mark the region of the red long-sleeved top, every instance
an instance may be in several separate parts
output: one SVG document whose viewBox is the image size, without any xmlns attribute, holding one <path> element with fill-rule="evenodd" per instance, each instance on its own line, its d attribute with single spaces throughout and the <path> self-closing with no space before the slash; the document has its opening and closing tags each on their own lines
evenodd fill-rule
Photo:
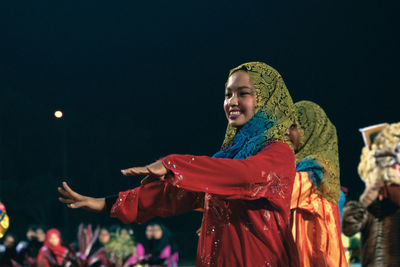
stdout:
<svg viewBox="0 0 400 267">
<path fill-rule="evenodd" d="M 290 205 L 293 183 L 296 172 L 294 154 L 288 145 L 284 143 L 274 143 L 266 146 L 257 154 L 245 159 L 226 159 L 187 155 L 170 155 L 163 159 L 163 163 L 170 171 L 165 180 L 151 183 L 134 189 L 119 193 L 119 197 L 111 209 L 111 216 L 118 218 L 125 223 L 137 222 L 142 223 L 156 216 L 167 217 L 200 208 L 204 209 L 201 233 L 198 246 L 196 266 L 299 266 L 297 250 L 292 237 L 289 219 L 290 215 Z"/>
</svg>

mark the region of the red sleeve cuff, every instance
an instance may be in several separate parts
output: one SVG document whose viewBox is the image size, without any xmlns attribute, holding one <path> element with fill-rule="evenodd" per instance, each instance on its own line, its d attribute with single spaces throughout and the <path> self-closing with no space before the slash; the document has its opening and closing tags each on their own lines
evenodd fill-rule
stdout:
<svg viewBox="0 0 400 267">
<path fill-rule="evenodd" d="M 179 187 L 180 187 L 180 184 L 184 178 L 184 175 L 181 169 L 178 167 L 176 165 L 173 158 L 173 154 L 162 159 L 163 164 L 172 175 L 169 175 L 169 182 L 173 185 Z M 189 163 L 190 163 L 196 159 L 193 157 L 192 156 L 190 160 L 189 158 Z"/>
<path fill-rule="evenodd" d="M 113 205 L 110 212 L 110 217 L 117 218 L 123 222 L 123 223 L 128 224 L 132 222 L 136 222 L 140 223 L 137 218 L 138 210 L 138 197 L 137 197 L 140 187 L 130 190 L 124 192 L 120 192 L 116 201 Z"/>
</svg>

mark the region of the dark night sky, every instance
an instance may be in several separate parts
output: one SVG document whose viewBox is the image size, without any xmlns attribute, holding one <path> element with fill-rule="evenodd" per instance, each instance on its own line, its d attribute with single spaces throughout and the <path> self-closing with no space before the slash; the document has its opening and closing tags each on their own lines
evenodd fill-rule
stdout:
<svg viewBox="0 0 400 267">
<path fill-rule="evenodd" d="M 56 188 L 62 180 L 63 144 L 67 147 L 67 180 L 76 191 L 95 196 L 103 196 L 137 186 L 139 178 L 123 178 L 118 172 L 122 168 L 149 163 L 167 154 L 180 153 L 211 155 L 217 151 L 223 139 L 226 123 L 222 108 L 225 81 L 229 69 L 247 61 L 264 61 L 277 69 L 282 75 L 295 101 L 308 99 L 321 105 L 337 128 L 339 138 L 342 184 L 349 188 L 349 199 L 356 199 L 364 188 L 356 171 L 363 142 L 358 129 L 375 123 L 400 121 L 397 113 L 400 94 L 397 80 L 400 60 L 399 7 L 398 1 L 216 1 L 61 1 L 1 1 L 0 6 L 0 197 L 7 207 L 12 226 L 11 231 L 22 234 L 29 223 L 43 223 L 63 229 L 64 233 L 71 233 L 79 221 L 106 224 L 117 223 L 103 215 L 67 210 L 58 203 Z M 192 213 L 163 220 L 175 232 L 186 257 L 193 257 L 196 244 L 194 231 L 200 226 L 201 215 Z M 65 112 L 65 121 L 56 121 L 52 114 L 57 108 Z M 67 134 L 63 137 L 64 126 Z"/>
</svg>

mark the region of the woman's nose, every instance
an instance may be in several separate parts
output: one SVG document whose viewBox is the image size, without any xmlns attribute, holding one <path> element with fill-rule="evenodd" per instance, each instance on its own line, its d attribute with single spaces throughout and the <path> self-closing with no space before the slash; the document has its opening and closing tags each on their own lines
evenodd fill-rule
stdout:
<svg viewBox="0 0 400 267">
<path fill-rule="evenodd" d="M 232 95 L 232 96 L 229 100 L 229 105 L 232 106 L 237 106 L 238 104 L 238 97 L 236 95 Z"/>
</svg>

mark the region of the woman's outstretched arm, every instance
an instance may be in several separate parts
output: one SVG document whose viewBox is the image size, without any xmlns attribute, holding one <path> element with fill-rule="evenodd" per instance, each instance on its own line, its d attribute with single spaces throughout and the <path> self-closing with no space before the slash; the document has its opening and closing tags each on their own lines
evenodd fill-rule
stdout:
<svg viewBox="0 0 400 267">
<path fill-rule="evenodd" d="M 157 177 L 168 182 L 176 187 L 195 192 L 203 192 L 216 194 L 228 199 L 256 199 L 261 197 L 265 197 L 273 201 L 276 199 L 289 198 L 291 193 L 295 174 L 295 162 L 293 152 L 287 144 L 283 143 L 274 143 L 267 146 L 260 152 L 256 155 L 243 159 L 215 158 L 204 156 L 180 155 L 170 155 L 159 161 L 145 167 L 139 167 L 127 169 L 121 172 L 125 175 L 148 175 L 143 182 L 146 183 L 153 180 Z"/>
<path fill-rule="evenodd" d="M 108 203 L 107 198 L 93 198 L 79 194 L 74 191 L 64 182 L 63 185 L 64 188 L 58 188 L 59 192 L 66 198 L 58 198 L 61 202 L 67 204 L 68 207 L 73 209 L 80 208 L 96 212 L 101 212 L 103 211 L 110 212 L 111 217 L 119 218 L 123 223 L 143 223 L 152 218 L 157 217 L 168 217 L 203 207 L 204 198 L 204 194 L 200 193 L 192 192 L 173 186 L 165 181 L 157 181 L 129 190 L 119 193 L 118 197 L 108 199 L 113 199 L 112 203 Z"/>
<path fill-rule="evenodd" d="M 58 191 L 66 198 L 59 197 L 59 201 L 63 203 L 67 204 L 68 207 L 74 209 L 80 208 L 91 211 L 96 212 L 101 212 L 105 211 L 106 205 L 106 203 L 105 198 L 95 198 L 82 195 L 74 191 L 70 188 L 66 182 L 62 182 L 63 188 L 59 187 L 58 186 Z"/>
</svg>

